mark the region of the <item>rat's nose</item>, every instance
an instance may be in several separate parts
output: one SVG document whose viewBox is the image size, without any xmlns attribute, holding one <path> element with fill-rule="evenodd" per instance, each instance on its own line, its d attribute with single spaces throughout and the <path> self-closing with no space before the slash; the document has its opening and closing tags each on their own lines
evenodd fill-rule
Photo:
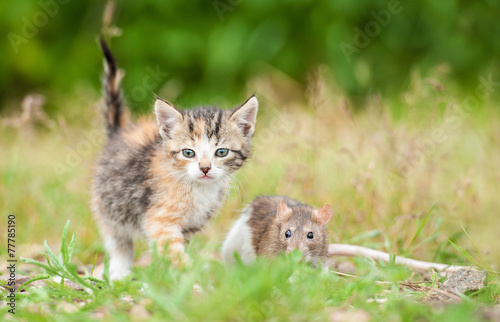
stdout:
<svg viewBox="0 0 500 322">
<path fill-rule="evenodd" d="M 211 168 L 209 167 L 200 167 L 200 169 L 205 175 L 208 174 L 208 173 Z"/>
</svg>

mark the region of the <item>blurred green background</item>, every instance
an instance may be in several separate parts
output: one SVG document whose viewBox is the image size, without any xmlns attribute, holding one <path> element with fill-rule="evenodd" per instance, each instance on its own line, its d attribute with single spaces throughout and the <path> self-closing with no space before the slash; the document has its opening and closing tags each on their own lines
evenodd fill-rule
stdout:
<svg viewBox="0 0 500 322">
<path fill-rule="evenodd" d="M 215 105 L 225 99 L 237 102 L 252 89 L 244 88 L 247 80 L 270 69 L 282 71 L 300 84 L 306 84 L 308 75 L 319 66 L 328 66 L 331 77 L 353 102 L 362 102 L 366 94 L 378 93 L 396 95 L 408 87 L 411 71 L 418 71 L 424 75 L 432 68 L 443 63 L 448 63 L 451 79 L 460 89 L 468 90 L 477 85 L 477 75 L 492 73 L 495 80 L 500 56 L 500 2 L 495 0 L 475 1 L 397 1 L 393 0 L 355 1 L 270 0 L 161 1 L 148 0 L 144 1 L 117 1 L 113 22 L 123 34 L 110 40 L 111 46 L 120 64 L 126 71 L 124 85 L 133 109 L 143 111 L 150 108 L 151 92 L 173 96 L 182 105 L 190 106 L 205 102 Z M 60 92 L 70 92 L 83 83 L 98 90 L 101 71 L 101 57 L 95 39 L 101 31 L 105 1 L 40 0 L 36 1 L 1 1 L 0 6 L 0 28 L 3 32 L 3 40 L 0 44 L 0 110 L 32 91 L 48 96 L 48 110 L 54 110 L 50 98 Z M 147 84 L 148 92 L 139 88 L 151 70 L 161 70 L 161 77 Z"/>
</svg>

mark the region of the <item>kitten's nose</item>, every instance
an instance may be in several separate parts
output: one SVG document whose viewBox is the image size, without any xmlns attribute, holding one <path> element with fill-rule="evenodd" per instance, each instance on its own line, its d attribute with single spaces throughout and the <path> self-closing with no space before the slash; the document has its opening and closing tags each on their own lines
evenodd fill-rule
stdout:
<svg viewBox="0 0 500 322">
<path fill-rule="evenodd" d="M 199 167 L 202 172 L 206 175 L 209 171 L 211 168 L 211 163 L 209 159 L 205 157 L 204 157 L 200 160 L 199 165 Z"/>
<path fill-rule="evenodd" d="M 206 175 L 210 170 L 212 165 L 207 157 L 202 157 L 204 158 L 201 158 L 200 162 L 198 165 L 200 168 L 201 172 Z"/>
</svg>

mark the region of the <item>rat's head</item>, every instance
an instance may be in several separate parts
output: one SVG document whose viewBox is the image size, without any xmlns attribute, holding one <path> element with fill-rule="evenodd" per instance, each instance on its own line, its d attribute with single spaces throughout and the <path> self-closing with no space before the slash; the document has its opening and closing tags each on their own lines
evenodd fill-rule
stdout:
<svg viewBox="0 0 500 322">
<path fill-rule="evenodd" d="M 326 204 L 319 209 L 314 209 L 306 205 L 301 205 L 289 207 L 281 200 L 278 206 L 276 216 L 279 228 L 279 238 L 280 250 L 288 253 L 296 249 L 303 253 L 305 259 L 314 263 L 320 258 L 326 256 L 328 240 L 324 225 L 330 220 L 332 213 L 330 205 Z"/>
</svg>

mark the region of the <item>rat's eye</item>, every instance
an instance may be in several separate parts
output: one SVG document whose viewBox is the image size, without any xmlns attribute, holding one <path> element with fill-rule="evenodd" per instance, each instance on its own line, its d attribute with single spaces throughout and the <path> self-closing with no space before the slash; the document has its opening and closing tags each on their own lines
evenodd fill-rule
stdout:
<svg viewBox="0 0 500 322">
<path fill-rule="evenodd" d="M 227 156 L 227 155 L 229 151 L 230 150 L 223 148 L 219 148 L 221 149 L 217 149 L 215 153 L 215 156 L 219 157 L 223 157 Z"/>
<path fill-rule="evenodd" d="M 183 149 L 182 151 L 183 155 L 187 158 L 193 158 L 195 156 L 195 152 L 193 150 L 189 149 Z"/>
<path fill-rule="evenodd" d="M 314 234 L 311 232 L 310 231 L 307 235 L 308 240 L 309 239 L 313 239 L 314 238 Z"/>
<path fill-rule="evenodd" d="M 290 238 L 291 236 L 291 232 L 292 231 L 288 230 L 285 232 L 285 236 L 286 238 Z"/>
</svg>

